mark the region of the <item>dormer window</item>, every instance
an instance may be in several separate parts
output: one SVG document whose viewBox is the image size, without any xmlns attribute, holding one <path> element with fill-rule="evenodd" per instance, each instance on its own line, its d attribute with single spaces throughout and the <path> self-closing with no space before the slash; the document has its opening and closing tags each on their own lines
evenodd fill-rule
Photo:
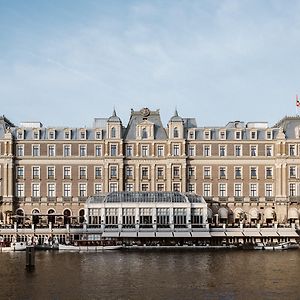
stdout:
<svg viewBox="0 0 300 300">
<path fill-rule="evenodd" d="M 241 131 L 236 131 L 235 134 L 235 138 L 236 140 L 240 140 L 241 138 Z"/>
<path fill-rule="evenodd" d="M 210 131 L 208 130 L 204 132 L 204 136 L 205 140 L 210 140 Z"/>
<path fill-rule="evenodd" d="M 220 131 L 220 138 L 221 140 L 225 140 L 226 138 L 226 132 L 224 131 Z"/>
<path fill-rule="evenodd" d="M 271 140 L 272 138 L 272 131 L 267 131 L 266 134 L 266 139 Z"/>
<path fill-rule="evenodd" d="M 178 138 L 179 136 L 178 128 L 176 126 L 173 131 L 173 136 L 174 138 Z"/>
<path fill-rule="evenodd" d="M 33 139 L 38 140 L 40 137 L 40 132 L 37 130 L 33 132 Z"/>
<path fill-rule="evenodd" d="M 55 138 L 55 131 L 51 130 L 53 131 L 49 131 L 48 136 L 49 139 L 54 140 Z"/>
<path fill-rule="evenodd" d="M 95 133 L 95 139 L 101 139 L 102 138 L 102 134 L 100 130 L 97 130 Z"/>
<path fill-rule="evenodd" d="M 17 135 L 17 139 L 21 140 L 24 139 L 24 132 L 25 131 L 22 130 L 18 131 Z"/>
<path fill-rule="evenodd" d="M 116 138 L 116 130 L 113 126 L 111 129 L 111 138 Z"/>
<path fill-rule="evenodd" d="M 257 131 L 251 131 L 250 133 L 250 137 L 252 140 L 256 140 L 257 138 Z"/>
<path fill-rule="evenodd" d="M 147 139 L 148 138 L 148 134 L 146 128 L 143 128 L 142 131 L 142 139 Z"/>
<path fill-rule="evenodd" d="M 85 138 L 86 140 L 86 130 L 81 130 L 80 133 L 80 139 L 84 140 Z"/>
<path fill-rule="evenodd" d="M 66 140 L 70 140 L 71 138 L 71 131 L 70 130 L 66 130 L 64 133 L 64 137 Z"/>
<path fill-rule="evenodd" d="M 192 129 L 190 132 L 189 130 L 189 139 L 191 139 L 191 140 L 195 139 L 195 133 Z"/>
</svg>

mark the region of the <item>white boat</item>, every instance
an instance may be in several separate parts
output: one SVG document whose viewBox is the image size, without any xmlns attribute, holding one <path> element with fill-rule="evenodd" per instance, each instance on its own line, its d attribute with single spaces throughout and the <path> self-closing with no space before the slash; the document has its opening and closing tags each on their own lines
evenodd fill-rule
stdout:
<svg viewBox="0 0 300 300">
<path fill-rule="evenodd" d="M 59 244 L 58 246 L 58 250 L 67 251 L 86 252 L 94 252 L 106 250 L 118 250 L 122 248 L 122 245 L 112 245 L 86 246 L 81 246 L 69 245 Z"/>
<path fill-rule="evenodd" d="M 264 250 L 265 248 L 265 247 L 264 243 L 260 242 L 257 242 L 253 247 L 254 250 Z"/>
<path fill-rule="evenodd" d="M 4 252 L 21 251 L 25 251 L 26 249 L 26 242 L 12 242 L 9 247 L 0 247 L 0 252 Z"/>
</svg>

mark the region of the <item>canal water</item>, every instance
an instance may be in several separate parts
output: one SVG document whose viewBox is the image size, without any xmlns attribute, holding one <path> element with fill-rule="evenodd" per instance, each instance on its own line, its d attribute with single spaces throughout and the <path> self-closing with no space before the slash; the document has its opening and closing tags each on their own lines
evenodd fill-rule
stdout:
<svg viewBox="0 0 300 300">
<path fill-rule="evenodd" d="M 25 253 L 21 252 L 9 253 L 0 253 L 0 299 L 133 299 L 296 299 L 300 299 L 300 250 L 278 251 L 237 251 L 231 250 L 205 251 L 183 250 L 164 251 L 160 250 L 126 251 L 107 251 L 95 253 L 64 253 L 57 251 L 36 252 L 35 262 L 36 266 L 34 272 L 26 272 L 25 267 Z"/>
</svg>

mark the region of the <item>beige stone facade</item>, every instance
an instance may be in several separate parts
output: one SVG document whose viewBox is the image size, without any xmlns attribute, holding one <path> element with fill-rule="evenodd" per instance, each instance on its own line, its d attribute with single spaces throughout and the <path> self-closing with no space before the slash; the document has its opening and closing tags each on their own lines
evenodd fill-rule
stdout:
<svg viewBox="0 0 300 300">
<path fill-rule="evenodd" d="M 132 110 L 128 124 L 124 126 L 115 112 L 108 118 L 96 118 L 92 128 L 46 128 L 40 123 L 26 123 L 16 126 L 4 117 L 0 118 L 0 222 L 11 223 L 14 217 L 23 222 L 32 220 L 32 215 L 39 214 L 46 223 L 49 213 L 55 214 L 57 219 L 65 215 L 75 222 L 83 222 L 84 204 L 88 196 L 116 191 L 175 191 L 196 193 L 203 196 L 209 205 L 209 222 L 244 223 L 282 223 L 293 222 L 298 223 L 299 218 L 300 188 L 299 182 L 300 170 L 300 117 L 285 117 L 271 128 L 264 122 L 230 122 L 223 127 L 198 127 L 194 118 L 182 118 L 175 112 L 165 128 L 162 124 L 158 110 L 154 111 L 145 108 L 139 111 Z"/>
</svg>

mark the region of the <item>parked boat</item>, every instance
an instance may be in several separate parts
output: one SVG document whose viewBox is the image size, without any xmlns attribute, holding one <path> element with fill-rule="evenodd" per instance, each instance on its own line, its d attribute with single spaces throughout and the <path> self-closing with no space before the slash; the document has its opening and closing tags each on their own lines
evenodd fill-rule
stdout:
<svg viewBox="0 0 300 300">
<path fill-rule="evenodd" d="M 264 250 L 265 248 L 265 247 L 264 243 L 260 242 L 256 242 L 258 243 L 254 244 L 253 249 L 256 250 Z"/>
<path fill-rule="evenodd" d="M 11 245 L 7 247 L 3 246 L 5 247 L 0 247 L 0 252 L 4 252 L 21 251 L 25 251 L 26 249 L 26 242 L 13 242 L 10 244 Z"/>
</svg>

